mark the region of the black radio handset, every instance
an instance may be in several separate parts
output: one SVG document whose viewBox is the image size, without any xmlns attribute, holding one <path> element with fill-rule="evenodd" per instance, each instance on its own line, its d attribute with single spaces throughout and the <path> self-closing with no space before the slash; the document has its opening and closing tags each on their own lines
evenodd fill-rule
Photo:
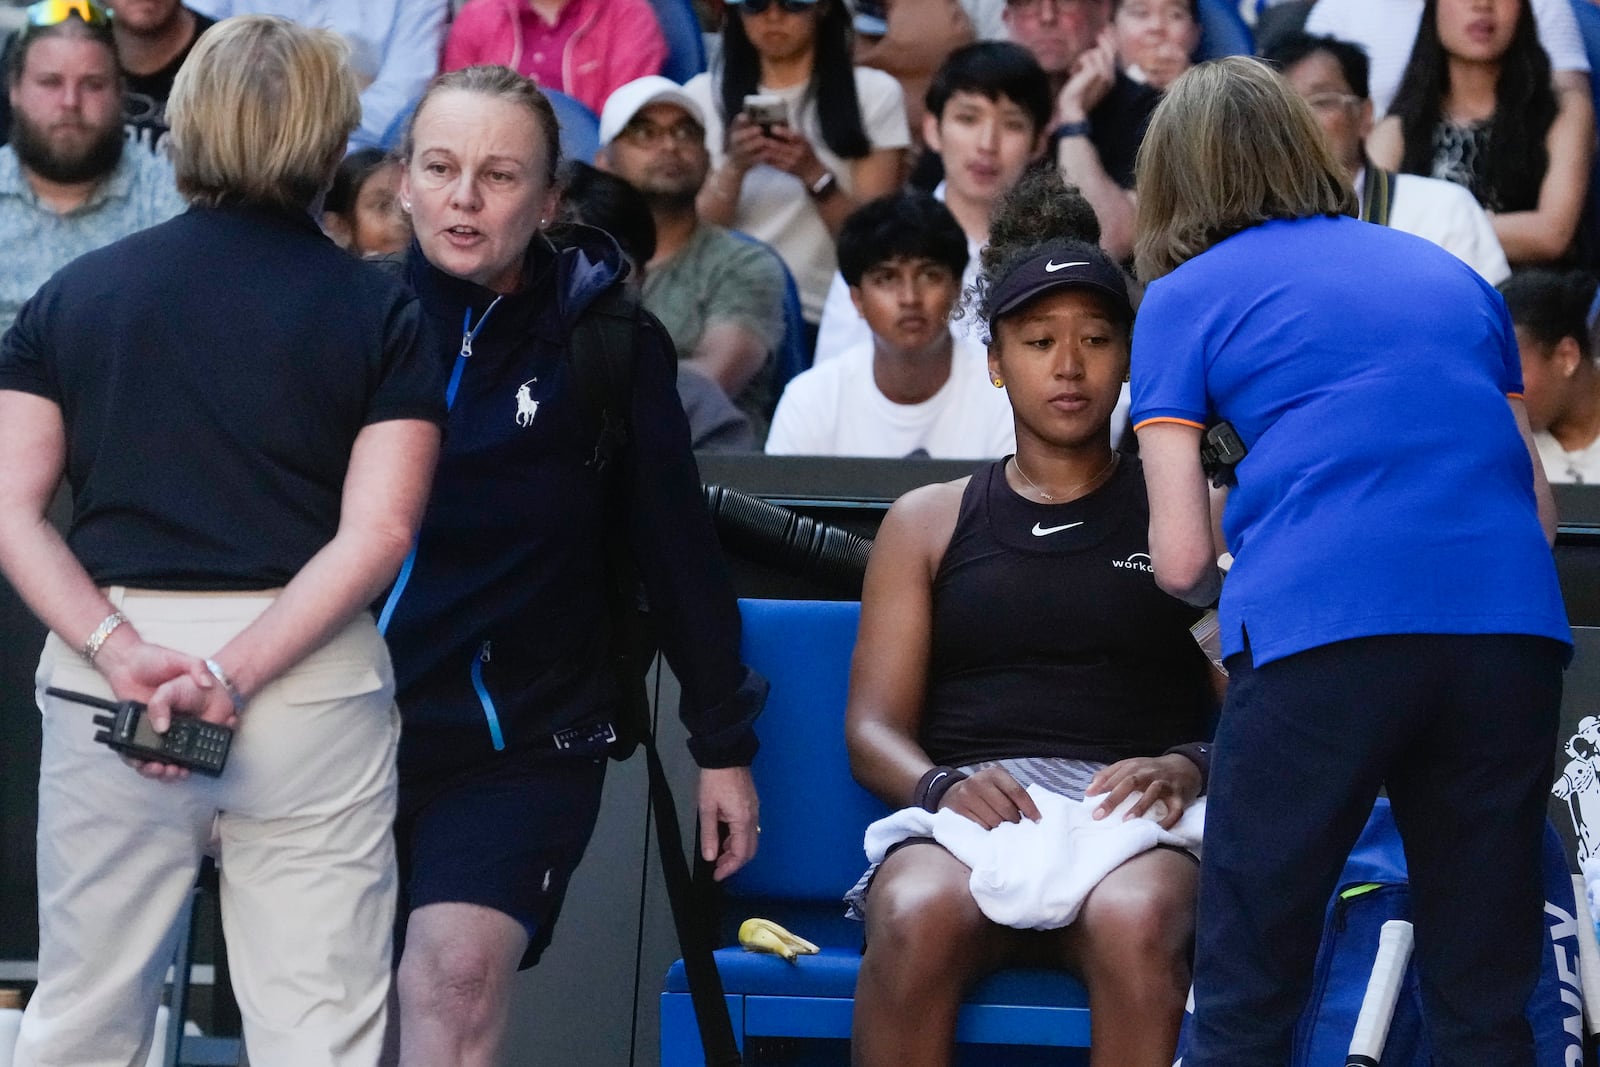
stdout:
<svg viewBox="0 0 1600 1067">
<path fill-rule="evenodd" d="M 172 764 L 213 777 L 219 776 L 224 769 L 233 736 L 231 728 L 186 715 L 173 715 L 165 733 L 157 733 L 149 723 L 145 704 L 135 701 L 113 701 L 78 692 L 51 687 L 46 690 L 48 695 L 100 709 L 108 714 L 94 716 L 94 724 L 103 728 L 96 733 L 94 740 L 134 759 Z"/>
</svg>

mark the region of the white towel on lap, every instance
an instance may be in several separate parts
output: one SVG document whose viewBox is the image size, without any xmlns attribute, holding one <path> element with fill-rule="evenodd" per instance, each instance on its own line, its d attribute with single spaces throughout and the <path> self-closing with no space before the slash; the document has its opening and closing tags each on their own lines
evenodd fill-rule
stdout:
<svg viewBox="0 0 1600 1067">
<path fill-rule="evenodd" d="M 1038 822 L 1026 819 L 987 830 L 964 816 L 948 809 L 933 813 L 914 807 L 902 809 L 868 826 L 864 842 L 868 861 L 879 864 L 893 844 L 910 837 L 931 837 L 972 870 L 969 886 L 983 914 L 997 923 L 1021 929 L 1056 929 L 1072 923 L 1090 891 L 1111 871 L 1130 858 L 1163 843 L 1200 852 L 1205 810 L 1204 797 L 1186 809 L 1173 829 L 1163 829 L 1156 820 L 1165 807 L 1158 801 L 1143 817 L 1125 820 L 1122 816 L 1140 794 L 1133 794 L 1102 820 L 1091 818 L 1102 797 L 1071 800 L 1036 785 L 1026 788 L 1042 815 Z"/>
</svg>

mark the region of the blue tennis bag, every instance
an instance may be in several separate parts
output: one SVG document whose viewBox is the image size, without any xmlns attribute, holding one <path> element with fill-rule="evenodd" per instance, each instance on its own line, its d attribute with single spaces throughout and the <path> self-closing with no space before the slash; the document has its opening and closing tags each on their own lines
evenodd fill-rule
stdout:
<svg viewBox="0 0 1600 1067">
<path fill-rule="evenodd" d="M 1328 909 L 1310 997 L 1298 1025 L 1290 1067 L 1345 1067 L 1356 1022 L 1370 977 L 1383 924 L 1390 919 L 1411 919 L 1405 855 L 1385 797 L 1380 799 L 1350 856 Z M 1548 936 L 1540 977 L 1527 1012 L 1535 1036 L 1537 1067 L 1585 1067 L 1585 1058 L 1577 923 L 1588 919 L 1578 911 L 1565 850 L 1555 830 L 1547 825 L 1544 847 L 1545 923 Z M 1414 963 L 1408 964 L 1381 1059 L 1381 1067 L 1430 1067 L 1433 1061 Z M 1186 1041 L 1180 1037 L 1179 1064 Z"/>
</svg>

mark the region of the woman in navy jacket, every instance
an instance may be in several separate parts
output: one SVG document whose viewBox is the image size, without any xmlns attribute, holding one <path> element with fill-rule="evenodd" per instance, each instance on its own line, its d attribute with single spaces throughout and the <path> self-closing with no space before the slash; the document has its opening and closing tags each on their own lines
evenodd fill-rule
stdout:
<svg viewBox="0 0 1600 1067">
<path fill-rule="evenodd" d="M 417 232 L 404 272 L 447 345 L 449 417 L 444 451 L 417 547 L 379 616 L 394 653 L 402 714 L 400 848 L 405 942 L 399 970 L 402 1064 L 492 1063 L 505 1024 L 509 984 L 518 967 L 532 966 L 547 943 L 567 885 L 595 824 L 609 740 L 624 701 L 612 669 L 607 537 L 620 531 L 641 577 L 664 651 L 683 687 L 682 713 L 700 774 L 701 850 L 723 878 L 754 855 L 757 802 L 748 767 L 757 747 L 750 724 L 762 705 L 766 683 L 739 663 L 737 610 L 704 505 L 675 384 L 676 362 L 669 338 L 647 315 L 638 328 L 624 450 L 607 464 L 594 463 L 599 427 L 573 367 L 602 353 L 570 350 L 576 324 L 627 273 L 624 259 L 608 235 L 582 227 L 543 228 L 554 213 L 558 130 L 548 102 L 531 82 L 502 67 L 475 67 L 436 78 L 418 106 L 403 151 L 402 201 Z"/>
</svg>

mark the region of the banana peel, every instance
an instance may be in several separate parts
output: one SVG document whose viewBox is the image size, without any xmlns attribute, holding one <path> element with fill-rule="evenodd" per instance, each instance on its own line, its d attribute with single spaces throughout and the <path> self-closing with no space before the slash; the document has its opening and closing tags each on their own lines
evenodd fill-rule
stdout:
<svg viewBox="0 0 1600 1067">
<path fill-rule="evenodd" d="M 746 951 L 769 953 L 780 956 L 789 961 L 794 961 L 798 955 L 815 954 L 819 952 L 818 946 L 790 932 L 778 924 L 766 919 L 754 917 L 744 921 L 739 928 L 738 937 L 740 943 Z"/>
</svg>

